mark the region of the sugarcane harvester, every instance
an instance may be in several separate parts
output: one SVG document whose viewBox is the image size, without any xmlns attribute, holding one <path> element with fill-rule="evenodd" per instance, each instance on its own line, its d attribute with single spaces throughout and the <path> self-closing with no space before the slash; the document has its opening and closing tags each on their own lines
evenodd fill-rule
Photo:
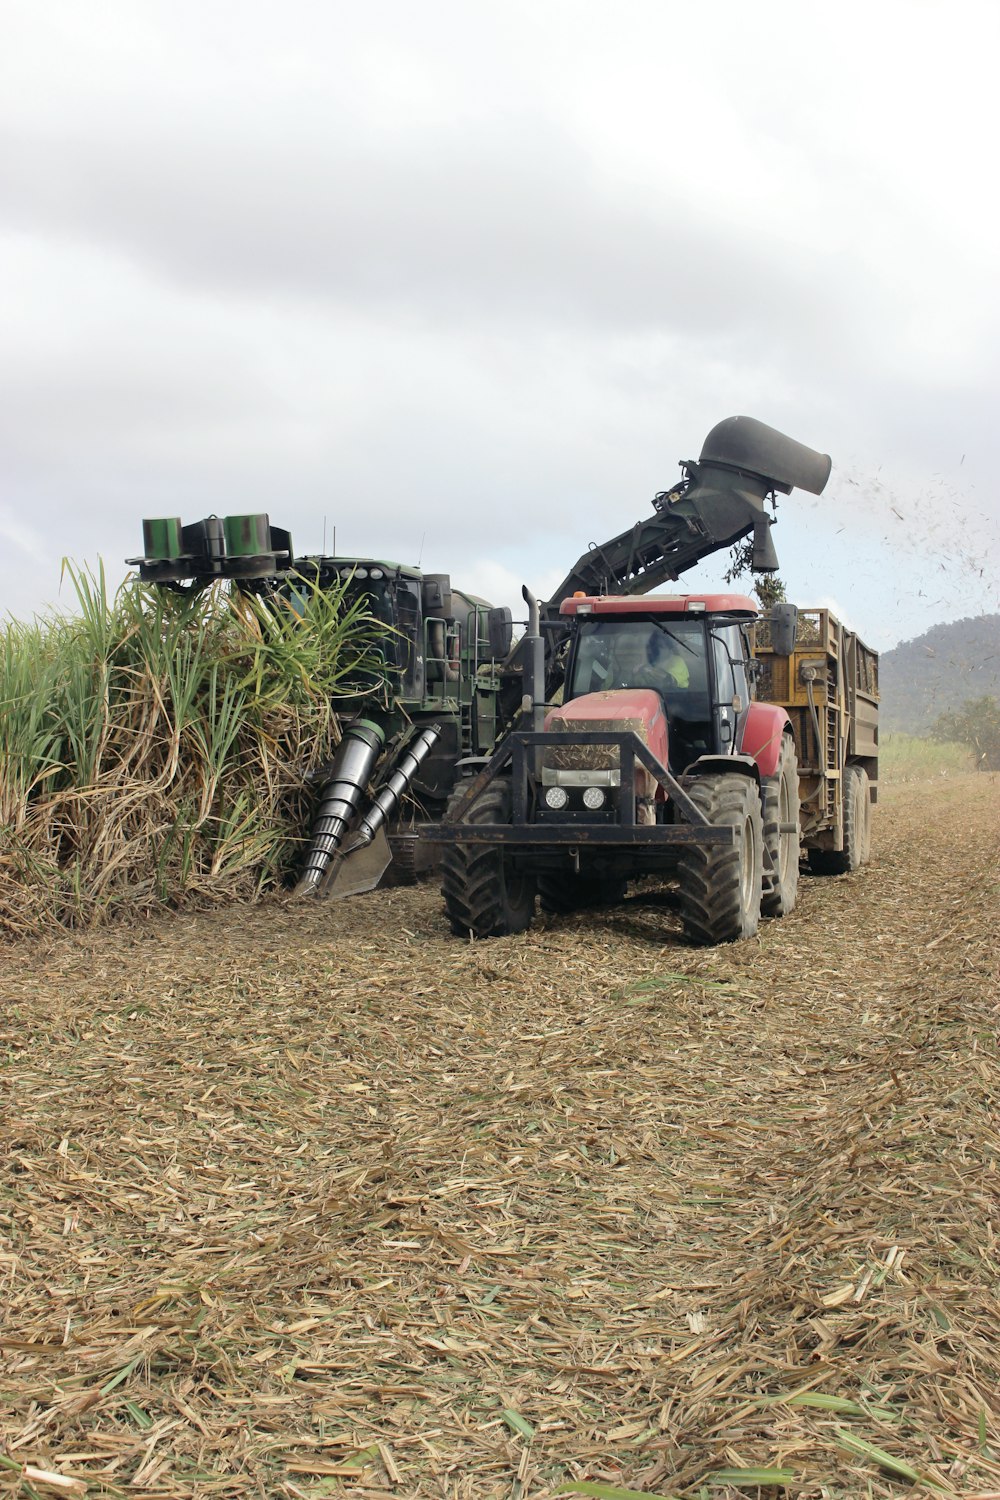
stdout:
<svg viewBox="0 0 1000 1500">
<path fill-rule="evenodd" d="M 201 589 L 223 578 L 239 590 L 302 607 L 310 588 L 342 589 L 345 606 L 361 597 L 379 629 L 385 668 L 381 693 L 360 683 L 357 695 L 339 705 L 351 715 L 332 760 L 317 774 L 318 805 L 297 889 L 302 893 L 345 895 L 372 888 L 391 860 L 397 878 L 413 878 L 434 861 L 435 851 L 415 830 L 443 816 L 459 763 L 468 764 L 492 749 L 497 735 L 519 715 L 523 694 L 521 650 L 511 653 L 511 612 L 451 586 L 450 577 L 364 557 L 296 556 L 289 531 L 271 525 L 266 513 L 205 518 L 185 526 L 178 517 L 143 521 L 143 557 L 130 559 L 143 580 L 171 590 Z M 682 483 L 654 498 L 652 515 L 602 545 L 588 547 L 546 609 L 545 670 L 552 693 L 561 680 L 566 632 L 559 630 L 558 600 L 576 590 L 643 592 L 753 532 L 755 568 L 775 566 L 763 489 L 750 478 L 736 486 L 716 462 L 722 451 L 736 461 L 760 424 L 734 418 L 735 424 L 720 424 L 706 440 L 699 463 L 686 463 Z"/>
<path fill-rule="evenodd" d="M 851 871 L 868 858 L 871 806 L 877 791 L 877 656 L 828 613 L 779 604 L 761 622 L 757 603 L 738 593 L 636 596 L 678 575 L 708 554 L 753 534 L 751 566 L 760 572 L 778 569 L 765 502 L 796 487 L 818 495 L 827 483 L 832 461 L 752 419 L 738 416 L 716 426 L 677 489 L 657 497 L 656 516 L 584 556 L 547 604 L 523 590 L 530 618 L 507 689 L 522 692 L 518 721 L 489 757 L 466 766 L 443 822 L 423 835 L 443 847 L 442 890 L 449 923 L 458 936 L 488 937 L 518 932 L 531 922 L 538 896 L 544 910 L 559 912 L 620 899 L 630 881 L 648 874 L 676 880 L 683 935 L 693 943 L 710 944 L 753 936 L 761 916 L 784 916 L 795 904 L 801 851 L 818 874 Z"/>
<path fill-rule="evenodd" d="M 705 558 L 752 535 L 749 564 L 756 573 L 777 570 L 768 503 L 797 487 L 819 494 L 829 474 L 831 460 L 748 417 L 734 417 L 712 428 L 697 461 L 684 462 L 680 482 L 655 496 L 652 515 L 581 556 L 511 653 L 511 613 L 452 587 L 449 577 L 363 557 L 295 556 L 289 532 L 270 525 L 268 515 L 214 517 L 183 526 L 178 518 L 143 521 L 144 556 L 131 560 L 144 580 L 172 589 L 198 588 L 224 578 L 243 591 L 284 598 L 291 605 L 310 588 L 343 588 L 346 603 L 361 596 L 380 630 L 380 648 L 386 668 L 380 695 L 362 682 L 349 708 L 353 715 L 331 762 L 322 768 L 317 813 L 297 890 L 306 893 L 345 895 L 374 887 L 390 862 L 405 879 L 434 863 L 433 825 L 445 813 L 456 777 L 484 767 L 499 736 L 543 728 L 545 702 L 560 690 L 571 660 L 576 623 L 562 607 L 574 594 L 596 599 L 644 595 Z M 830 791 L 830 766 L 819 778 L 827 800 L 821 836 L 831 869 L 843 855 L 841 799 Z M 838 680 L 841 668 L 812 660 L 809 703 L 798 710 L 804 737 L 824 710 L 812 701 Z M 455 930 L 486 931 L 490 918 L 453 908 Z M 567 899 L 579 902 L 593 883 L 588 878 L 576 883 Z M 543 904 L 559 900 L 542 874 Z M 464 840 L 450 829 L 443 841 Z"/>
<path fill-rule="evenodd" d="M 350 714 L 332 759 L 311 777 L 320 790 L 312 830 L 296 891 L 301 894 L 342 896 L 373 888 L 393 861 L 397 879 L 414 878 L 434 852 L 415 838 L 414 809 L 424 818 L 441 817 L 454 782 L 458 760 L 491 749 L 499 729 L 500 664 L 511 645 L 511 612 L 452 586 L 450 577 L 372 558 L 294 555 L 290 533 L 271 525 L 267 515 L 211 517 L 185 526 L 176 518 L 143 521 L 144 556 L 131 560 L 144 580 L 174 590 L 199 589 L 219 580 L 302 614 L 311 590 L 338 591 L 345 610 L 358 602 L 368 617 L 381 670 L 363 673 L 337 705 Z"/>
</svg>

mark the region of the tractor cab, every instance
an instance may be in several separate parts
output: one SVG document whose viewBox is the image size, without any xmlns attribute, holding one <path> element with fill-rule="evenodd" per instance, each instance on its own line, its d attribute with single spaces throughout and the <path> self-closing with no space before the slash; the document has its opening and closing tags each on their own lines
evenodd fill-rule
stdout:
<svg viewBox="0 0 1000 1500">
<path fill-rule="evenodd" d="M 758 613 L 752 601 L 741 595 L 649 596 L 642 601 L 621 597 L 574 597 L 563 602 L 561 614 L 573 622 L 563 705 L 574 704 L 568 715 L 579 725 L 584 718 L 605 719 L 616 706 L 612 695 L 629 694 L 641 716 L 647 692 L 656 694 L 666 719 L 669 769 L 679 775 L 703 754 L 733 754 L 738 740 L 738 724 L 752 697 L 746 626 Z"/>
</svg>

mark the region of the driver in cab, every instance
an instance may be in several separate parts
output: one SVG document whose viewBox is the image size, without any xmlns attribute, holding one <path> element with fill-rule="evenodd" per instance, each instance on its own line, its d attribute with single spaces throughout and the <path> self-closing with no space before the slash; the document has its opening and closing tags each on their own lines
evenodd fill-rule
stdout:
<svg viewBox="0 0 1000 1500">
<path fill-rule="evenodd" d="M 608 684 L 609 688 L 648 688 L 661 693 L 672 688 L 688 688 L 690 681 L 690 671 L 678 646 L 665 634 L 622 632 L 615 642 L 610 680 Z"/>
</svg>

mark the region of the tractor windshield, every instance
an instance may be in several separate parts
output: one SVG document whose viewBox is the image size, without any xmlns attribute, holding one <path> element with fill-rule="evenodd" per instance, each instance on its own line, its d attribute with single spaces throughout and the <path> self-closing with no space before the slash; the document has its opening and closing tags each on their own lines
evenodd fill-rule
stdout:
<svg viewBox="0 0 1000 1500">
<path fill-rule="evenodd" d="M 669 729 L 669 766 L 676 774 L 715 745 L 705 620 L 672 615 L 645 618 L 601 616 L 579 622 L 568 697 L 621 688 L 649 688 L 659 693 L 664 703 Z"/>
<path fill-rule="evenodd" d="M 707 714 L 708 688 L 704 623 L 699 619 L 681 617 L 634 619 L 603 616 L 579 623 L 569 698 L 596 691 L 630 687 L 649 687 L 668 697 L 678 691 L 703 697 Z"/>
</svg>

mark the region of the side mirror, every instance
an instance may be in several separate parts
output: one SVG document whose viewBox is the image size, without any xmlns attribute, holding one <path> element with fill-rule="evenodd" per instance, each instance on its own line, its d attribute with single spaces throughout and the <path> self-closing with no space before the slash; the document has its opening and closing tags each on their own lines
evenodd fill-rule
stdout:
<svg viewBox="0 0 1000 1500">
<path fill-rule="evenodd" d="M 512 624 L 512 612 L 508 606 L 490 608 L 487 615 L 487 632 L 491 653 L 495 660 L 504 660 L 511 650 L 513 629 Z"/>
<path fill-rule="evenodd" d="M 795 644 L 797 625 L 797 607 L 792 603 L 782 602 L 773 605 L 770 613 L 771 645 L 773 652 L 779 655 L 788 656 L 792 654 Z"/>
</svg>

